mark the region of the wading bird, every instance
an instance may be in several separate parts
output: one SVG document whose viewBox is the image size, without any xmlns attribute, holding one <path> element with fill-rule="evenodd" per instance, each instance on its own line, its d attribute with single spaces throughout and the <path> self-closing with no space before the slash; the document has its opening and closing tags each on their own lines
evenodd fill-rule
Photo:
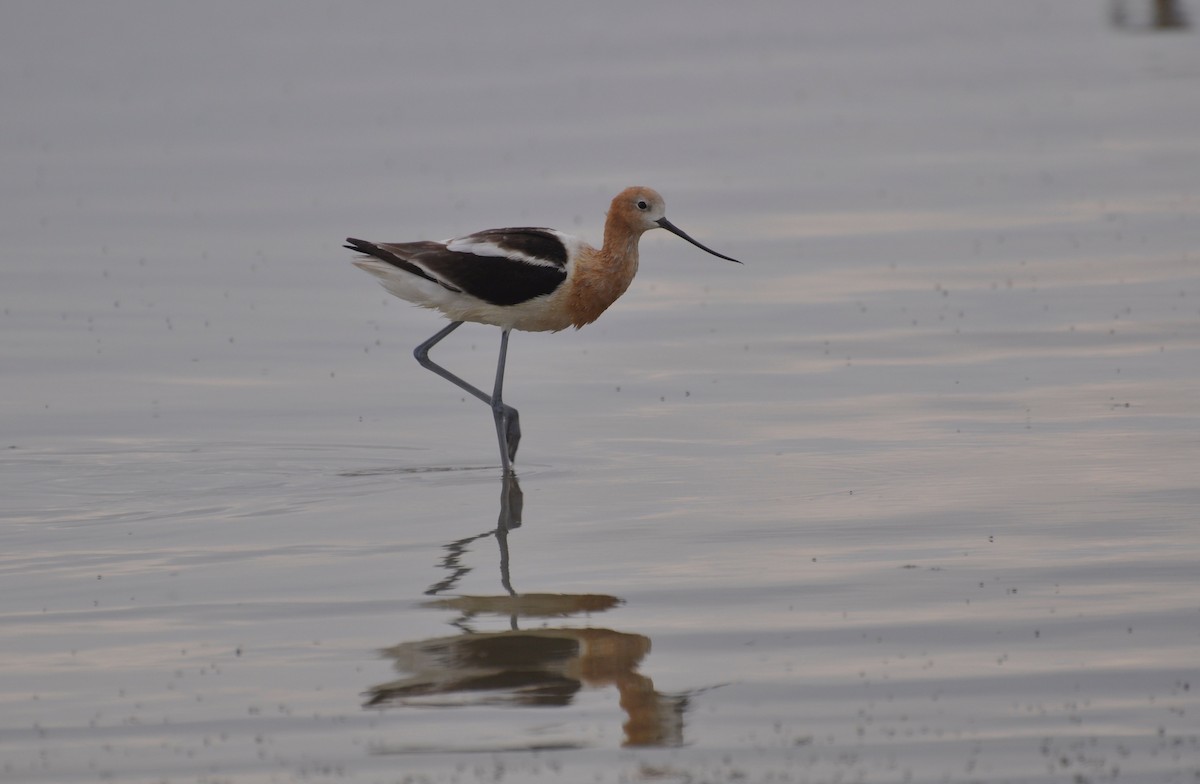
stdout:
<svg viewBox="0 0 1200 784">
<path fill-rule="evenodd" d="M 377 277 L 384 289 L 406 301 L 442 312 L 452 322 L 413 350 L 418 363 L 491 406 L 493 413 L 504 473 L 510 473 L 520 439 L 518 411 L 501 400 L 509 331 L 557 331 L 592 323 L 627 290 L 638 268 L 638 242 L 643 232 L 662 227 L 714 256 L 740 264 L 693 239 L 665 218 L 665 201 L 655 190 L 645 187 L 629 187 L 613 198 L 605 224 L 602 248 L 596 249 L 577 238 L 552 229 L 523 227 L 486 230 L 443 242 L 375 243 L 349 237 L 345 247 L 365 255 L 354 264 Z M 503 330 L 493 391 L 490 396 L 429 359 L 429 350 L 466 321 L 494 325 Z"/>
</svg>

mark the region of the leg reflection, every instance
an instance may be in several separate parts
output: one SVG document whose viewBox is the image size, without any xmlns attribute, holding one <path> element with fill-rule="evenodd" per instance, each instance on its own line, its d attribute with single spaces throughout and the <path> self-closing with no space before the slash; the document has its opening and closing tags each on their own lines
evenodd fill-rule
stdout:
<svg viewBox="0 0 1200 784">
<path fill-rule="evenodd" d="M 496 528 L 485 532 L 453 541 L 444 546 L 446 553 L 439 565 L 451 573 L 444 578 L 436 582 L 425 591 L 425 595 L 434 596 L 449 592 L 473 568 L 462 565 L 462 558 L 473 542 L 496 536 L 500 551 L 501 583 L 510 596 L 517 596 L 511 584 L 507 535 L 509 531 L 519 527 L 522 522 L 523 494 L 515 473 L 507 472 L 502 476 L 500 507 Z"/>
</svg>

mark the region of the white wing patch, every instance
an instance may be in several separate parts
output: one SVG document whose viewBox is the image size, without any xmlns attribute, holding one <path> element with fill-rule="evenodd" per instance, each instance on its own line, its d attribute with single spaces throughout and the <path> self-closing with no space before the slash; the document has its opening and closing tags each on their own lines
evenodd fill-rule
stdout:
<svg viewBox="0 0 1200 784">
<path fill-rule="evenodd" d="M 483 257 L 491 257 L 504 258 L 537 266 L 556 267 L 561 266 L 552 261 L 505 248 L 493 242 L 468 236 L 449 240 L 445 244 L 448 251 L 470 254 Z"/>
</svg>

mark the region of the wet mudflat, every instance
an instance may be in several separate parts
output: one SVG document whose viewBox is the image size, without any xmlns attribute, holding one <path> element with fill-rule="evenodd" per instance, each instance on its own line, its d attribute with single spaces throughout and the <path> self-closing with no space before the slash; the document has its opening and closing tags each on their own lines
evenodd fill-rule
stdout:
<svg viewBox="0 0 1200 784">
<path fill-rule="evenodd" d="M 25 782 L 139 781 L 1194 781 L 1198 771 L 1200 362 L 1199 49 L 1191 32 L 1137 30 L 1139 5 L 1119 29 L 1092 3 L 973 5 L 934 2 L 698 11 L 641 5 L 536 9 L 539 27 L 510 10 L 481 12 L 466 30 L 460 13 L 266 4 L 247 10 L 111 5 L 61 18 L 45 5 L 21 6 L 0 34 L 1 84 L 22 111 L 5 122 L 0 311 L 0 515 L 0 779 Z M 495 225 L 546 224 L 597 239 L 609 198 L 635 182 L 662 190 L 673 222 L 746 266 L 721 263 L 664 232 L 646 235 L 634 287 L 597 323 L 575 334 L 513 334 L 505 396 L 523 415 L 517 481 L 503 482 L 488 410 L 416 365 L 409 352 L 443 322 L 389 296 L 349 263 L 341 238 L 434 239 Z M 492 372 L 499 331 L 468 324 L 437 348 L 439 362 L 485 384 Z"/>
</svg>

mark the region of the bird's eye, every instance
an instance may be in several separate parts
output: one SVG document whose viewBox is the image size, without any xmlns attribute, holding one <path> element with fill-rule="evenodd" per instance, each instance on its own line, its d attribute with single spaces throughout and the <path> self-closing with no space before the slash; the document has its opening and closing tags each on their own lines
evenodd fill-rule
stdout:
<svg viewBox="0 0 1200 784">
<path fill-rule="evenodd" d="M 649 206 L 645 200 L 640 200 L 635 204 L 639 210 L 647 210 Z"/>
</svg>

